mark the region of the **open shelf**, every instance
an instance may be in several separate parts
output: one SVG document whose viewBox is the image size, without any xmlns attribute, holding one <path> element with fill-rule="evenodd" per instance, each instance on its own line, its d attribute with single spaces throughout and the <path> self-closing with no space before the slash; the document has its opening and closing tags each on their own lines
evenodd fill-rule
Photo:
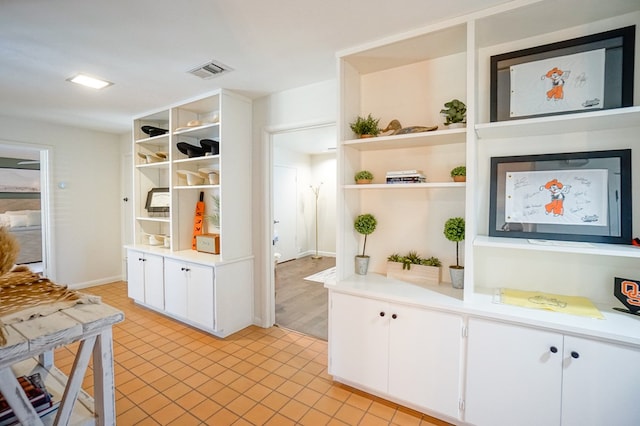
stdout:
<svg viewBox="0 0 640 426">
<path fill-rule="evenodd" d="M 188 136 L 192 137 L 201 138 L 210 137 L 212 133 L 212 128 L 216 130 L 220 125 L 219 121 L 215 123 L 207 123 L 200 126 L 190 128 L 177 131 L 173 133 L 176 136 Z"/>
<path fill-rule="evenodd" d="M 190 189 L 215 189 L 220 187 L 220 185 L 182 185 L 178 186 L 174 186 L 173 189 L 177 190 Z"/>
<path fill-rule="evenodd" d="M 403 135 L 383 136 L 350 140 L 344 141 L 343 145 L 360 151 L 394 149 L 418 147 L 463 143 L 465 142 L 466 128 L 461 129 L 439 130 L 429 132 L 415 133 Z"/>
<path fill-rule="evenodd" d="M 477 236 L 474 240 L 473 245 L 477 247 L 488 247 L 503 248 L 519 250 L 525 250 L 568 253 L 583 254 L 632 258 L 640 258 L 640 248 L 632 245 L 624 245 L 581 242 L 558 241 L 546 240 L 531 240 L 522 238 L 510 238 L 481 236 Z"/>
<path fill-rule="evenodd" d="M 42 367 L 33 357 L 13 365 L 12 369 L 16 377 L 39 373 L 44 381 L 46 389 L 52 396 L 52 401 L 59 404 L 62 399 L 67 380 L 67 377 L 60 370 L 55 367 L 47 368 Z M 74 406 L 69 425 L 72 426 L 87 426 L 95 424 L 94 402 L 92 397 L 80 388 L 78 395 L 78 399 Z M 47 426 L 53 425 L 57 413 L 57 409 L 40 418 L 44 425 Z"/>
<path fill-rule="evenodd" d="M 141 221 L 153 222 L 164 223 L 170 223 L 170 218 L 168 217 L 136 217 L 136 220 Z"/>
<path fill-rule="evenodd" d="M 510 138 L 526 136 L 536 136 L 615 129 L 619 128 L 640 127 L 640 106 L 602 110 L 590 112 L 561 115 L 478 124 L 475 129 L 479 139 L 491 139 Z"/>
<path fill-rule="evenodd" d="M 418 189 L 441 188 L 464 188 L 467 183 L 449 182 L 430 182 L 426 183 L 419 183 L 397 184 L 359 184 L 343 185 L 343 189 L 356 190 L 363 190 L 382 189 L 386 190 L 407 189 Z"/>
<path fill-rule="evenodd" d="M 152 163 L 142 164 L 138 164 L 137 163 L 136 168 L 143 169 L 148 169 L 165 168 L 169 165 L 169 161 L 164 161 L 162 162 Z"/>
<path fill-rule="evenodd" d="M 169 138 L 168 132 L 167 134 L 151 137 L 136 140 L 135 143 L 137 144 L 155 146 L 166 146 L 168 143 L 168 136 Z"/>
</svg>

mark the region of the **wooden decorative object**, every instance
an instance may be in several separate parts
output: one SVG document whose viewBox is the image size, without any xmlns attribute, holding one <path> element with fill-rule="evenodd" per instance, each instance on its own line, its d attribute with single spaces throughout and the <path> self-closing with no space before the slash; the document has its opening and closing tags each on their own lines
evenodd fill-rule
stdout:
<svg viewBox="0 0 640 426">
<path fill-rule="evenodd" d="M 412 264 L 410 269 L 403 269 L 403 264 L 399 262 L 387 262 L 387 277 L 420 285 L 438 285 L 441 280 L 441 267 L 429 266 Z"/>
</svg>

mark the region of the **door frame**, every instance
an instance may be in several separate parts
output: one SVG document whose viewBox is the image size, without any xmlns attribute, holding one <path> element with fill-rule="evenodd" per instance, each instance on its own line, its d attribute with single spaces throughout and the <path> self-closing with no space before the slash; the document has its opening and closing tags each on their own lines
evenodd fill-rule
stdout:
<svg viewBox="0 0 640 426">
<path fill-rule="evenodd" d="M 279 134 L 325 127 L 336 126 L 336 120 L 314 120 L 314 121 L 276 126 L 266 126 L 262 133 L 262 139 L 267 148 L 266 152 L 263 156 L 263 177 L 262 181 L 263 207 L 264 214 L 262 243 L 264 259 L 262 275 L 267 277 L 265 292 L 261 295 L 263 316 L 262 324 L 265 328 L 275 325 L 275 273 L 274 250 L 272 242 L 274 229 L 273 224 L 274 217 L 273 204 L 273 174 L 274 160 L 273 156 L 275 135 Z"/>
<path fill-rule="evenodd" d="M 40 161 L 40 198 L 42 225 L 41 224 L 42 240 L 42 252 L 43 276 L 48 278 L 56 282 L 55 251 L 51 248 L 55 247 L 54 241 L 53 224 L 53 191 L 51 187 L 52 181 L 51 175 L 53 168 L 53 147 L 48 145 L 35 144 L 1 139 L 0 146 L 4 146 L 17 152 L 22 151 L 37 153 Z"/>
</svg>

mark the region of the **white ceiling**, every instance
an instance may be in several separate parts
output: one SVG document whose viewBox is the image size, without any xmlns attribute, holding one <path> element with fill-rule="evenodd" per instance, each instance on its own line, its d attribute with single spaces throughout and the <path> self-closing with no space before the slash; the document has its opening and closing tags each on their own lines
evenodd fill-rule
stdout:
<svg viewBox="0 0 640 426">
<path fill-rule="evenodd" d="M 508 0 L 322 0 L 101 0 L 0 0 L 0 115 L 33 119 L 116 133 L 129 132 L 132 117 L 195 97 L 222 87 L 239 91 L 253 99 L 270 93 L 335 78 L 335 53 L 364 43 L 425 26 L 430 23 L 502 3 Z M 186 71 L 213 59 L 230 66 L 234 71 L 210 80 L 199 79 Z M 107 89 L 96 91 L 68 83 L 66 79 L 80 71 L 116 83 Z"/>
</svg>

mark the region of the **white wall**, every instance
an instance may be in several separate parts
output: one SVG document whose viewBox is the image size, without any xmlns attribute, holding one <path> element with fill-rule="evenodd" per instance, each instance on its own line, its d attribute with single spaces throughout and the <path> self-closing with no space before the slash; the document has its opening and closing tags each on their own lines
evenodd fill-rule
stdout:
<svg viewBox="0 0 640 426">
<path fill-rule="evenodd" d="M 267 222 L 271 213 L 265 209 L 269 188 L 269 142 L 266 132 L 270 129 L 303 127 L 314 124 L 335 122 L 337 113 L 337 89 L 335 79 L 310 85 L 277 93 L 255 100 L 253 104 L 253 185 L 254 190 L 253 199 L 254 210 L 252 215 L 254 235 L 253 246 L 255 271 L 254 320 L 258 325 L 269 326 L 271 321 L 268 317 L 269 301 L 268 287 L 270 270 L 271 254 L 268 248 L 271 237 Z"/>
<path fill-rule="evenodd" d="M 51 277 L 56 283 L 77 287 L 113 282 L 122 279 L 120 255 L 121 244 L 120 237 L 121 222 L 120 213 L 120 148 L 118 135 L 0 116 L 0 139 L 8 142 L 52 146 L 51 165 L 52 233 L 53 243 L 52 247 L 55 277 Z M 62 190 L 56 185 L 64 181 L 68 186 Z"/>
<path fill-rule="evenodd" d="M 336 180 L 337 174 L 335 153 L 328 153 L 324 154 L 316 154 L 311 156 L 311 184 L 316 185 L 322 182 L 318 200 L 318 250 L 321 255 L 335 256 L 336 250 Z M 314 204 L 309 204 L 312 206 L 310 219 L 309 238 L 311 249 L 315 250 L 314 242 L 315 238 L 315 222 L 313 222 L 313 216 L 315 212 Z M 310 203 L 315 203 L 315 196 L 311 193 Z"/>
<path fill-rule="evenodd" d="M 308 154 L 296 152 L 275 146 L 273 154 L 273 165 L 296 168 L 298 179 L 297 183 L 298 207 L 297 233 L 298 257 L 315 254 L 315 196 L 309 185 L 320 186 L 318 201 L 318 251 L 321 256 L 335 256 L 336 244 L 336 153 L 318 154 Z"/>
<path fill-rule="evenodd" d="M 300 257 L 306 254 L 312 244 L 309 239 L 308 231 L 312 217 L 309 212 L 310 202 L 309 194 L 306 192 L 312 192 L 309 188 L 310 182 L 310 157 L 309 155 L 274 146 L 273 151 L 273 162 L 274 166 L 282 166 L 295 169 L 297 178 L 296 187 L 296 225 L 295 229 L 296 245 L 296 257 Z"/>
</svg>

